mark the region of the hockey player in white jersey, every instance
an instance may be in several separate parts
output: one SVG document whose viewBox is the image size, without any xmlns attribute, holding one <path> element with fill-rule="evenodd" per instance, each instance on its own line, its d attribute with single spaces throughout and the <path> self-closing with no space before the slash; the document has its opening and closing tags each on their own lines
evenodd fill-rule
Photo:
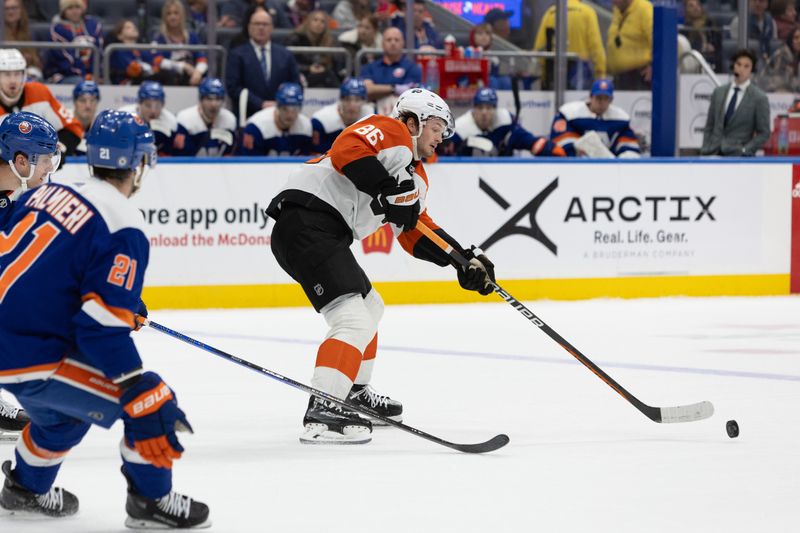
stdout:
<svg viewBox="0 0 800 533">
<path fill-rule="evenodd" d="M 169 155 L 177 128 L 177 119 L 173 113 L 164 108 L 165 100 L 165 93 L 162 85 L 155 81 L 146 81 L 141 84 L 137 93 L 137 104 L 124 106 L 119 110 L 139 115 L 148 125 L 155 135 L 156 147 L 159 155 Z"/>
<path fill-rule="evenodd" d="M 324 107 L 315 112 L 311 117 L 314 148 L 317 153 L 323 153 L 329 150 L 335 139 L 346 127 L 351 125 L 358 120 L 375 112 L 374 106 L 367 102 L 367 90 L 363 80 L 356 78 L 348 78 L 341 84 L 339 101 Z"/>
<path fill-rule="evenodd" d="M 565 104 L 561 107 L 552 124 L 551 140 L 563 148 L 568 156 L 584 156 L 598 158 L 639 158 L 641 154 L 638 140 L 630 125 L 630 118 L 626 112 L 613 104 L 613 84 L 608 80 L 602 79 L 594 82 L 591 88 L 589 99 Z"/>
<path fill-rule="evenodd" d="M 272 232 L 272 251 L 280 266 L 300 284 L 315 309 L 323 315 L 330 329 L 318 349 L 312 383 L 315 388 L 352 403 L 369 407 L 383 416 L 399 421 L 404 416 L 401 403 L 375 391 L 370 384 L 378 343 L 377 331 L 383 312 L 383 301 L 349 249 L 354 239 L 362 240 L 387 222 L 403 248 L 411 255 L 443 267 L 451 264 L 450 257 L 416 228 L 419 219 L 470 260 L 470 268 L 463 269 L 454 264 L 462 288 L 487 295 L 493 292 L 494 266 L 479 249 L 472 247 L 466 250 L 433 221 L 426 208 L 428 181 L 422 160 L 433 155 L 441 142 L 452 135 L 454 123 L 449 107 L 439 96 L 425 89 L 415 88 L 401 93 L 391 116 L 371 115 L 346 128 L 326 154 L 302 165 L 290 174 L 288 182 L 270 203 L 267 212 L 276 222 Z M 303 443 L 361 444 L 371 440 L 372 423 L 353 412 L 312 396 L 303 421 L 305 430 L 301 437 Z"/>
<path fill-rule="evenodd" d="M 301 113 L 304 96 L 302 87 L 298 83 L 287 82 L 280 85 L 276 93 L 276 105 L 262 110 L 256 113 L 249 118 L 244 130 L 238 154 L 248 156 L 286 156 L 309 155 L 313 153 L 311 120 Z"/>
<path fill-rule="evenodd" d="M 237 123 L 234 114 L 223 107 L 225 99 L 225 88 L 221 80 L 217 78 L 207 77 L 198 85 L 199 103 L 183 110 L 178 113 L 177 118 L 178 125 L 172 148 L 172 155 L 211 157 L 229 155 L 233 149 L 235 143 Z"/>
</svg>

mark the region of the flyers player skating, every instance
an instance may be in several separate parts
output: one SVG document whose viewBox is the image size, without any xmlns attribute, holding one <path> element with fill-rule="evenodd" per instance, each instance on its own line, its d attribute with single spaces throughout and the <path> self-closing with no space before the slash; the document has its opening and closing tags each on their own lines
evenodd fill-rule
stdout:
<svg viewBox="0 0 800 533">
<path fill-rule="evenodd" d="M 388 222 L 402 247 L 415 257 L 443 266 L 450 264 L 449 257 L 415 228 L 418 218 L 470 259 L 471 265 L 467 271 L 456 267 L 458 280 L 462 287 L 485 295 L 493 292 L 488 280 L 494 280 L 494 266 L 477 247 L 465 250 L 433 221 L 426 208 L 428 181 L 421 159 L 433 155 L 437 146 L 453 134 L 454 122 L 448 105 L 437 95 L 425 89 L 413 88 L 401 94 L 390 117 L 375 115 L 367 117 L 344 129 L 327 154 L 302 165 L 290 175 L 288 182 L 271 202 L 267 213 L 277 221 L 272 232 L 272 251 L 281 267 L 300 284 L 314 308 L 323 315 L 330 329 L 318 349 L 312 384 L 316 388 L 353 404 L 368 406 L 383 416 L 400 421 L 403 413 L 401 403 L 375 391 L 370 384 L 378 343 L 378 325 L 383 313 L 383 302 L 349 249 L 354 239 L 363 239 Z M 371 441 L 372 423 L 351 411 L 312 396 L 303 421 L 304 431 L 300 439 L 303 443 L 359 444 Z"/>
</svg>

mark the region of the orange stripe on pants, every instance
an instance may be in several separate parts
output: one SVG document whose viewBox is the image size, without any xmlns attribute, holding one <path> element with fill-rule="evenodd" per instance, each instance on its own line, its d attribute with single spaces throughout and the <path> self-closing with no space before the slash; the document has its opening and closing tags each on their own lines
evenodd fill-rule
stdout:
<svg viewBox="0 0 800 533">
<path fill-rule="evenodd" d="M 377 332 L 373 338 L 367 346 L 364 351 L 363 358 L 364 361 L 371 360 L 376 358 L 377 348 Z"/>
<path fill-rule="evenodd" d="M 351 345 L 337 339 L 331 338 L 325 340 L 319 348 L 316 361 L 316 367 L 329 367 L 340 371 L 352 381 L 354 380 L 358 372 L 362 358 L 361 352 L 356 348 Z"/>
</svg>

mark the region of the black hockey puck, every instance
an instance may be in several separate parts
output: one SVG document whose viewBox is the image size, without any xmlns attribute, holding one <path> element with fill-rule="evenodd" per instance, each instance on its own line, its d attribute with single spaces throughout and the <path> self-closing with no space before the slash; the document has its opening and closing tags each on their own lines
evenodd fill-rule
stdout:
<svg viewBox="0 0 800 533">
<path fill-rule="evenodd" d="M 726 429 L 727 433 L 730 438 L 734 438 L 738 437 L 739 433 L 739 428 L 738 423 L 734 420 L 729 420 L 726 424 Z"/>
</svg>

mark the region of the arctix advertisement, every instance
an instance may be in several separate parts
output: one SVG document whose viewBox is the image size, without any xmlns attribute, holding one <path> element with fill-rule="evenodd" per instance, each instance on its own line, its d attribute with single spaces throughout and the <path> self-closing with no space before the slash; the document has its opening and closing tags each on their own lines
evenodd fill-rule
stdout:
<svg viewBox="0 0 800 533">
<path fill-rule="evenodd" d="M 465 245 L 480 245 L 494 262 L 499 279 L 510 280 L 628 278 L 645 276 L 788 275 L 790 267 L 792 166 L 788 164 L 694 163 L 579 163 L 557 164 L 514 161 L 507 163 L 440 163 L 427 166 L 430 179 L 429 212 L 434 220 Z M 296 163 L 171 164 L 165 159 L 150 173 L 135 202 L 142 212 L 151 245 L 151 259 L 146 278 L 147 286 L 267 285 L 292 283 L 273 259 L 269 246 L 272 223 L 263 212 Z M 441 268 L 409 257 L 386 228 L 352 246 L 354 252 L 373 281 L 400 282 L 454 280 L 451 268 Z M 84 166 L 68 165 L 61 179 L 77 178 L 85 173 Z"/>
</svg>

